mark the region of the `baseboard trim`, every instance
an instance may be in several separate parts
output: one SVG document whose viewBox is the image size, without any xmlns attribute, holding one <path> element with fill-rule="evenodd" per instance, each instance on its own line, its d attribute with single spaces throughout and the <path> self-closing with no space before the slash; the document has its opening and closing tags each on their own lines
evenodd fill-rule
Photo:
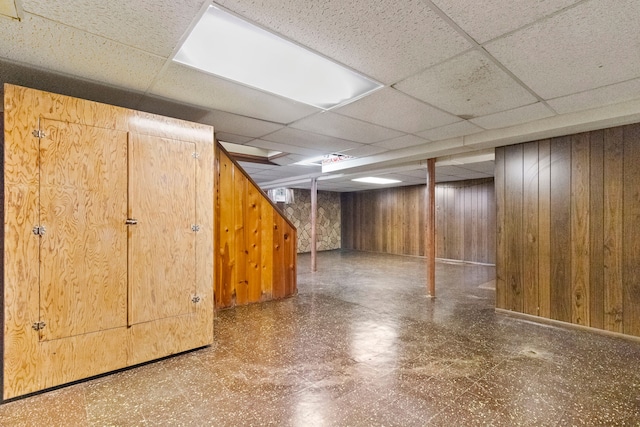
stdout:
<svg viewBox="0 0 640 427">
<path fill-rule="evenodd" d="M 558 320 L 545 318 L 537 316 L 499 308 L 495 308 L 496 313 L 501 314 L 518 319 L 546 325 L 569 329 L 579 330 L 585 332 L 590 332 L 606 336 L 625 339 L 633 342 L 640 343 L 640 337 L 616 332 L 608 331 L 588 326 L 580 325 Z"/>
</svg>

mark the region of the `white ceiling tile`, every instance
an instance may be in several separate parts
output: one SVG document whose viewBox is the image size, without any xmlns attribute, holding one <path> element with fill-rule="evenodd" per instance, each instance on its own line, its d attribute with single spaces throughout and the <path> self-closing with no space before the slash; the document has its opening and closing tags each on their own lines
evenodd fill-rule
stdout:
<svg viewBox="0 0 640 427">
<path fill-rule="evenodd" d="M 480 44 L 484 42 L 538 20 L 573 4 L 581 0 L 485 0 L 476 2 L 465 0 L 432 0 L 433 3 L 445 13 Z"/>
<path fill-rule="evenodd" d="M 503 38 L 486 45 L 487 50 L 545 100 L 595 88 L 639 77 L 640 73 L 640 39 L 638 35 L 638 26 L 640 22 L 640 2 L 636 0 L 619 0 L 615 1 L 588 1 Z"/>
<path fill-rule="evenodd" d="M 333 112 L 408 133 L 414 133 L 459 121 L 459 117 L 446 113 L 406 95 L 392 88 L 388 87 L 377 91 L 372 94 L 338 109 L 333 110 Z"/>
<path fill-rule="evenodd" d="M 405 135 L 400 137 L 372 144 L 373 145 L 385 148 L 389 150 L 395 150 L 414 146 L 418 145 L 427 144 L 429 141 L 423 138 L 413 135 Z"/>
<path fill-rule="evenodd" d="M 438 128 L 419 133 L 418 135 L 433 141 L 437 141 L 446 139 L 459 137 L 479 132 L 483 130 L 483 129 L 468 121 L 461 121 L 456 123 Z"/>
<path fill-rule="evenodd" d="M 89 100 L 127 108 L 138 109 L 139 102 L 143 97 L 141 93 L 135 93 L 130 91 L 117 89 L 93 82 L 25 66 L 6 61 L 0 60 L 0 83 L 7 83 L 13 84 Z M 2 99 L 3 88 L 0 84 L 0 99 Z M 0 101 L 0 111 L 3 109 Z"/>
<path fill-rule="evenodd" d="M 477 117 L 533 103 L 537 99 L 479 51 L 474 50 L 438 65 L 398 83 L 395 87 L 405 93 L 459 116 L 470 116 Z"/>
<path fill-rule="evenodd" d="M 326 152 L 319 149 L 317 150 L 284 144 L 258 139 L 256 139 L 245 145 L 271 150 L 278 151 L 286 153 L 296 154 L 308 156 L 316 156 L 320 155 L 327 154 Z"/>
<path fill-rule="evenodd" d="M 293 154 L 289 154 L 289 155 L 277 158 L 272 160 L 272 162 L 282 166 L 291 165 L 304 160 L 308 159 L 309 157 L 305 155 Z M 309 172 L 313 172 L 316 167 L 318 172 L 320 170 L 320 166 L 314 166 L 310 166 Z"/>
<path fill-rule="evenodd" d="M 313 107 L 289 100 L 244 86 L 174 63 L 172 63 L 159 78 L 150 91 L 156 95 L 212 109 L 220 110 L 267 121 L 285 124 L 307 116 L 319 110 Z"/>
<path fill-rule="evenodd" d="M 364 145 L 362 147 L 344 151 L 344 154 L 358 158 L 359 157 L 365 157 L 377 154 L 388 151 L 386 148 L 372 145 Z"/>
<path fill-rule="evenodd" d="M 592 90 L 553 99 L 548 101 L 549 105 L 561 114 L 574 112 L 588 109 L 636 99 L 640 99 L 640 78 L 599 88 Z"/>
<path fill-rule="evenodd" d="M 270 170 L 278 168 L 278 166 L 277 165 L 267 164 L 258 163 L 242 162 L 238 162 L 242 165 L 246 164 L 251 166 L 250 167 L 253 169 L 255 169 L 263 171 Z"/>
<path fill-rule="evenodd" d="M 229 133 L 253 138 L 257 138 L 283 128 L 283 125 L 255 119 L 234 114 L 223 111 L 215 110 L 210 112 L 201 119 L 201 122 L 212 125 L 217 132 Z"/>
<path fill-rule="evenodd" d="M 247 137 L 228 133 L 215 131 L 214 127 L 215 135 L 218 141 L 228 142 L 238 144 L 245 144 L 249 142 L 255 138 Z"/>
<path fill-rule="evenodd" d="M 303 147 L 333 151 L 340 151 L 359 147 L 363 144 L 355 142 L 316 133 L 299 130 L 289 127 L 287 127 L 263 137 L 262 139 L 275 142 Z"/>
<path fill-rule="evenodd" d="M 104 38 L 33 15 L 25 13 L 23 21 L 3 19 L 0 28 L 0 57 L 52 71 L 141 92 L 146 91 L 152 78 L 159 72 L 165 61 L 161 58 Z"/>
<path fill-rule="evenodd" d="M 402 136 L 402 132 L 397 131 L 336 114 L 331 112 L 325 112 L 298 121 L 290 125 L 291 127 L 307 131 L 363 143 L 372 143 L 400 136 Z"/>
<path fill-rule="evenodd" d="M 84 0 L 71 2 L 67 0 L 22 0 L 23 10 L 72 27 L 152 53 L 165 57 L 169 56 L 202 7 L 202 0 L 183 0 L 179 1 L 169 0 L 110 0 L 106 2 Z"/>
<path fill-rule="evenodd" d="M 470 47 L 469 43 L 445 22 L 422 0 L 404 0 L 401 4 L 393 0 L 379 0 L 373 3 L 368 0 L 277 0 L 248 1 L 244 0 L 218 0 L 218 3 L 241 15 L 291 39 L 387 84 L 392 84 L 429 66 L 442 61 Z"/>
<path fill-rule="evenodd" d="M 476 118 L 469 121 L 485 129 L 494 129 L 506 127 L 529 122 L 555 115 L 552 111 L 542 103 L 539 102 L 534 104 L 529 105 Z"/>
</svg>

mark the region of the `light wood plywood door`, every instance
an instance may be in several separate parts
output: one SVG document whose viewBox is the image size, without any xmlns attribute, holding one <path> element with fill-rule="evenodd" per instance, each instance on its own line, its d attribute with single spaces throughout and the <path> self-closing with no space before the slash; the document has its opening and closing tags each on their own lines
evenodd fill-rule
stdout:
<svg viewBox="0 0 640 427">
<path fill-rule="evenodd" d="M 45 228 L 40 237 L 40 324 L 45 326 L 40 329 L 40 339 L 44 341 L 58 339 L 124 326 L 127 319 L 127 234 L 124 222 L 127 206 L 127 136 L 126 132 L 45 119 L 40 120 L 44 134 L 40 139 L 39 159 L 40 169 L 40 225 Z"/>
<path fill-rule="evenodd" d="M 196 221 L 196 166 L 197 159 L 195 143 L 137 134 L 129 134 L 129 218 L 138 222 L 129 226 L 129 325 L 196 312 L 196 242 L 198 225 Z"/>
</svg>

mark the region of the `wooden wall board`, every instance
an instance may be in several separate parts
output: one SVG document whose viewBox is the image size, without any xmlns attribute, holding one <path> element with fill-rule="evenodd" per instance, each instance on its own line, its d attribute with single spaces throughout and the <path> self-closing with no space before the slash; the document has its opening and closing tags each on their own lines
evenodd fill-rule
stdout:
<svg viewBox="0 0 640 427">
<path fill-rule="evenodd" d="M 3 398 L 8 399 L 85 377 L 149 360 L 135 358 L 132 351 L 150 354 L 155 358 L 211 343 L 213 339 L 213 277 L 211 244 L 196 245 L 197 260 L 205 260 L 205 268 L 197 278 L 196 288 L 203 291 L 202 301 L 196 305 L 195 313 L 178 317 L 182 327 L 178 328 L 170 324 L 178 321 L 176 317 L 163 319 L 159 323 L 150 322 L 143 324 L 155 334 L 135 335 L 135 327 L 116 327 L 103 331 L 91 332 L 50 341 L 39 341 L 39 333 L 32 328 L 33 323 L 39 321 L 39 306 L 38 249 L 41 238 L 32 232 L 33 225 L 38 225 L 40 176 L 38 172 L 39 138 L 32 133 L 50 121 L 64 122 L 72 126 L 84 126 L 125 133 L 135 133 L 193 142 L 209 153 L 213 145 L 213 129 L 209 126 L 195 124 L 16 86 L 5 85 L 4 216 L 4 253 L 3 268 L 4 282 L 3 297 L 4 305 L 3 346 Z M 212 179 L 198 180 L 200 203 L 213 207 L 213 192 Z M 212 225 L 212 211 L 201 212 L 204 224 Z M 205 173 L 213 177 L 210 163 Z M 211 230 L 204 235 L 213 237 Z"/>
<path fill-rule="evenodd" d="M 524 183 L 523 160 L 523 144 L 505 147 L 505 207 L 504 230 L 506 238 L 505 243 L 505 250 L 509 257 L 509 261 L 505 263 L 506 297 L 507 308 L 513 311 L 523 311 L 523 252 L 524 248 L 523 225 L 523 189 Z"/>
<path fill-rule="evenodd" d="M 551 278 L 550 282 L 551 298 L 551 319 L 571 322 L 571 265 L 570 261 L 571 233 L 571 137 L 566 137 L 554 139 L 551 148 L 551 202 L 550 206 L 551 218 L 550 252 L 551 256 Z"/>
<path fill-rule="evenodd" d="M 539 309 L 539 303 L 538 299 L 539 291 L 539 195 L 538 187 L 539 183 L 538 165 L 539 159 L 537 143 L 531 143 L 523 146 L 523 223 L 523 263 L 523 312 L 527 314 L 538 315 Z"/>
<path fill-rule="evenodd" d="M 506 181 L 505 170 L 505 147 L 497 147 L 495 150 L 495 169 L 494 173 L 495 185 L 496 211 L 496 308 L 507 309 L 506 276 L 506 264 L 508 261 L 506 250 L 506 245 L 505 222 L 506 217 L 505 212 L 505 185 Z"/>
<path fill-rule="evenodd" d="M 498 231 L 496 307 L 503 308 L 506 300 L 508 310 L 529 314 L 537 301 L 540 317 L 640 337 L 640 230 L 640 168 L 640 124 L 635 124 L 524 144 L 525 174 L 523 219 L 526 232 L 520 233 L 512 225 L 518 220 L 509 217 L 517 214 L 517 209 L 509 210 L 509 206 L 518 206 L 520 195 L 507 189 L 513 178 L 507 171 L 520 168 L 519 159 L 506 157 L 510 147 L 496 149 L 496 178 Z M 523 308 L 508 303 L 511 289 L 501 278 L 502 271 L 508 272 L 524 261 L 525 287 Z M 530 222 L 538 225 L 538 252 L 537 269 L 527 245 L 531 243 Z M 503 183 L 506 187 L 503 215 L 500 195 Z M 515 245 L 505 250 L 500 247 L 502 238 Z M 524 235 L 524 252 L 520 252 L 517 241 Z M 533 217 L 536 193 L 538 219 Z M 537 296 L 534 285 L 529 289 L 529 282 L 536 282 L 537 273 Z M 533 161 L 537 145 L 538 160 Z M 502 176 L 503 165 L 507 173 Z M 501 237 L 503 231 L 509 235 Z"/>
<path fill-rule="evenodd" d="M 622 257 L 623 279 L 623 333 L 631 335 L 640 336 L 640 166 L 640 125 L 632 125 L 623 127 L 624 137 L 624 154 L 623 168 L 624 172 L 623 197 L 623 248 Z"/>
<path fill-rule="evenodd" d="M 571 247 L 570 251 L 571 261 L 571 323 L 588 326 L 590 322 L 590 280 L 589 276 L 590 268 L 590 147 L 589 134 L 583 133 L 572 136 L 571 143 Z"/>
<path fill-rule="evenodd" d="M 623 232 L 623 187 L 624 177 L 623 173 L 624 139 L 624 133 L 622 127 L 604 130 L 604 172 L 605 176 L 604 187 L 604 281 L 606 285 L 604 289 L 604 326 L 607 331 L 623 333 L 623 262 L 622 258 L 624 237 Z"/>
<path fill-rule="evenodd" d="M 600 130 L 590 133 L 590 153 L 589 168 L 590 172 L 589 183 L 589 241 L 590 245 L 589 282 L 589 312 L 590 326 L 599 329 L 604 329 L 604 201 L 604 132 Z"/>
</svg>

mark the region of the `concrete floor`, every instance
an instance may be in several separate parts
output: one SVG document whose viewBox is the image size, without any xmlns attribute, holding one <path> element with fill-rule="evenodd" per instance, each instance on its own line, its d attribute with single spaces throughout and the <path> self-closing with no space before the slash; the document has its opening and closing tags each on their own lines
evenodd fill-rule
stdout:
<svg viewBox="0 0 640 427">
<path fill-rule="evenodd" d="M 309 255 L 299 256 L 299 296 L 290 299 L 220 312 L 215 324 L 216 345 L 150 364 L 0 405 L 0 426 L 168 425 L 211 426 L 275 425 L 282 426 L 503 426 L 640 425 L 640 343 L 591 333 L 539 325 L 494 313 L 494 291 L 490 288 L 495 268 L 441 263 L 437 265 L 438 298 L 432 301 L 425 296 L 423 259 L 336 251 L 320 253 L 317 274 L 309 273 Z"/>
</svg>

